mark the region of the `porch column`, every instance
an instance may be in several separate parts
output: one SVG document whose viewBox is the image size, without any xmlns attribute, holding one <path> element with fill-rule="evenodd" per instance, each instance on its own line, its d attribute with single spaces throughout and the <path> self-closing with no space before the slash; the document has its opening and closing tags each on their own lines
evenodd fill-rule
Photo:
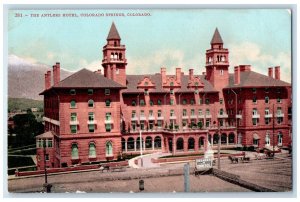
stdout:
<svg viewBox="0 0 300 202">
<path fill-rule="evenodd" d="M 152 140 L 152 150 L 154 150 L 154 137 Z"/>
<path fill-rule="evenodd" d="M 134 151 L 136 151 L 136 140 L 134 140 Z"/>
<path fill-rule="evenodd" d="M 127 152 L 127 141 L 125 141 L 125 152 Z"/>
<path fill-rule="evenodd" d="M 228 147 L 229 144 L 229 134 L 226 135 L 226 141 Z"/>
</svg>

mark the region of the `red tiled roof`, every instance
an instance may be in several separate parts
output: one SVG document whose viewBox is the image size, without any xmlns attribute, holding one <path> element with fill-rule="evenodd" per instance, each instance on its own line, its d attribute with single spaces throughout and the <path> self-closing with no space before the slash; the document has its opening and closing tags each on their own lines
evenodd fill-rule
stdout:
<svg viewBox="0 0 300 202">
<path fill-rule="evenodd" d="M 36 136 L 36 138 L 53 138 L 55 135 L 56 134 L 52 131 L 48 131 L 46 132 Z"/>
<path fill-rule="evenodd" d="M 115 22 L 113 22 L 110 29 L 107 39 L 108 40 L 112 39 L 116 39 L 120 40 L 121 39 L 116 27 L 114 23 Z"/>
<path fill-rule="evenodd" d="M 223 44 L 223 41 L 218 30 L 218 28 L 216 28 L 212 39 L 211 42 L 211 44 Z"/>
<path fill-rule="evenodd" d="M 255 72 L 251 71 L 247 71 L 245 72 L 240 72 L 240 83 L 236 85 L 234 83 L 234 74 L 230 74 L 229 77 L 229 85 L 226 87 L 224 88 L 244 87 L 270 87 L 275 86 L 280 87 L 291 86 L 291 84 L 283 81 L 281 80 L 277 80 L 268 76 Z"/>
<path fill-rule="evenodd" d="M 61 81 L 56 85 L 52 86 L 50 89 L 57 88 L 121 88 L 126 88 L 126 87 L 114 81 L 103 76 L 86 69 L 83 69 L 73 74 Z M 49 89 L 48 89 L 39 94 L 41 95 L 48 91 Z"/>
</svg>

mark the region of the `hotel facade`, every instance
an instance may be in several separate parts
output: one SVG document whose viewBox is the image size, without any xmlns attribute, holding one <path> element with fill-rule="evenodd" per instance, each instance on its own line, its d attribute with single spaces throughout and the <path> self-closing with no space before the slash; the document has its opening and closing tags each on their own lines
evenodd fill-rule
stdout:
<svg viewBox="0 0 300 202">
<path fill-rule="evenodd" d="M 278 148 L 290 146 L 292 137 L 291 132 L 292 109 L 291 98 L 291 84 L 280 80 L 280 66 L 266 68 L 266 75 L 252 71 L 250 65 L 239 65 L 234 67 L 234 73 L 229 73 L 229 50 L 224 47 L 224 43 L 217 28 L 210 43 L 210 49 L 206 50 L 206 60 L 205 71 L 200 75 L 195 75 L 193 68 L 187 73 L 176 67 L 174 75 L 167 75 L 165 66 L 161 68 L 159 74 L 127 75 L 126 46 L 121 44 L 121 38 L 113 22 L 108 35 L 107 43 L 103 48 L 102 66 L 104 71 L 99 70 L 95 72 L 83 69 L 62 80 L 60 78 L 60 63 L 56 63 L 53 67 L 53 72 L 49 71 L 45 74 L 45 90 L 40 94 L 44 96 L 44 113 L 45 133 L 36 137 L 37 143 L 37 169 L 43 169 L 45 161 L 48 168 L 67 167 L 76 164 L 114 160 L 125 154 L 138 154 L 142 147 L 143 153 L 168 152 L 178 155 L 200 153 L 204 151 L 208 143 L 213 147 L 217 146 L 219 138 L 221 138 L 221 148 L 249 147 L 258 148 Z"/>
</svg>

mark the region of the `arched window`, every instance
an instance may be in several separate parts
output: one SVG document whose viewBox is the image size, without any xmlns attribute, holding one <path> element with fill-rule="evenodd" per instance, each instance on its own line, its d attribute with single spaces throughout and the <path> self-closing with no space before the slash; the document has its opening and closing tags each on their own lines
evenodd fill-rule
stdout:
<svg viewBox="0 0 300 202">
<path fill-rule="evenodd" d="M 146 149 L 151 149 L 152 147 L 152 139 L 149 135 L 147 138 L 146 136 L 146 142 L 145 143 Z"/>
<path fill-rule="evenodd" d="M 154 140 L 154 148 L 156 149 L 161 148 L 161 138 L 158 136 L 156 136 Z"/>
<path fill-rule="evenodd" d="M 88 107 L 94 107 L 94 101 L 92 99 L 88 101 Z"/>
<path fill-rule="evenodd" d="M 229 136 L 229 144 L 234 144 L 234 141 L 235 137 L 234 133 L 230 133 Z"/>
<path fill-rule="evenodd" d="M 265 98 L 265 103 L 267 103 L 268 105 L 269 101 L 269 97 L 267 95 Z"/>
<path fill-rule="evenodd" d="M 176 150 L 183 150 L 184 141 L 183 138 L 178 138 L 176 142 Z"/>
<path fill-rule="evenodd" d="M 150 100 L 150 106 L 153 106 L 154 104 L 153 100 Z"/>
<path fill-rule="evenodd" d="M 221 114 L 219 115 L 223 115 L 224 112 L 222 108 L 221 108 L 219 113 Z"/>
<path fill-rule="evenodd" d="M 195 104 L 195 100 L 193 99 L 191 99 L 190 104 L 193 105 Z"/>
<path fill-rule="evenodd" d="M 174 82 L 170 82 L 170 86 L 174 86 Z"/>
<path fill-rule="evenodd" d="M 279 132 L 278 135 L 278 146 L 282 146 L 283 140 L 283 136 L 282 132 Z"/>
<path fill-rule="evenodd" d="M 130 151 L 134 150 L 134 138 L 130 137 L 129 139 L 128 137 L 127 144 L 127 150 Z"/>
<path fill-rule="evenodd" d="M 89 158 L 95 158 L 96 156 L 96 150 L 95 143 L 90 143 L 89 146 Z"/>
<path fill-rule="evenodd" d="M 119 58 L 121 61 L 122 57 L 122 53 L 119 53 Z"/>
<path fill-rule="evenodd" d="M 71 100 L 70 105 L 71 108 L 76 108 L 76 101 L 75 100 Z"/>
<path fill-rule="evenodd" d="M 213 144 L 218 144 L 219 136 L 218 134 L 214 134 L 213 137 Z"/>
<path fill-rule="evenodd" d="M 145 102 L 142 98 L 140 101 L 140 106 L 144 106 L 145 104 Z"/>
<path fill-rule="evenodd" d="M 227 136 L 224 132 L 222 135 L 221 133 L 221 144 L 227 144 Z"/>
<path fill-rule="evenodd" d="M 76 143 L 73 143 L 71 148 L 72 150 L 72 154 L 71 155 L 72 159 L 78 159 L 79 158 L 78 151 L 78 147 Z"/>
<path fill-rule="evenodd" d="M 110 107 L 111 106 L 111 102 L 108 98 L 106 101 L 105 99 L 105 103 L 106 107 Z"/>
<path fill-rule="evenodd" d="M 111 53 L 111 54 L 110 58 L 113 59 L 114 57 L 114 53 Z"/>
<path fill-rule="evenodd" d="M 205 147 L 204 146 L 205 138 L 204 137 L 200 137 L 199 140 L 199 148 Z"/>
<path fill-rule="evenodd" d="M 195 148 L 195 142 L 194 138 L 189 138 L 188 141 L 188 150 L 194 150 Z"/>
<path fill-rule="evenodd" d="M 270 146 L 270 137 L 269 133 L 267 133 L 265 138 L 265 142 L 266 146 Z"/>
<path fill-rule="evenodd" d="M 161 105 L 161 100 L 159 98 L 157 101 L 157 105 Z"/>
<path fill-rule="evenodd" d="M 106 156 L 113 156 L 113 149 L 111 141 L 110 141 L 106 143 Z"/>
<path fill-rule="evenodd" d="M 136 101 L 133 100 L 131 104 L 132 106 L 136 106 Z"/>
<path fill-rule="evenodd" d="M 136 149 L 139 150 L 140 149 L 140 145 L 142 142 L 142 148 L 144 148 L 144 144 L 143 137 L 141 140 L 139 136 L 136 140 Z"/>
<path fill-rule="evenodd" d="M 187 104 L 187 100 L 185 99 L 183 99 L 182 104 L 185 105 Z"/>
</svg>

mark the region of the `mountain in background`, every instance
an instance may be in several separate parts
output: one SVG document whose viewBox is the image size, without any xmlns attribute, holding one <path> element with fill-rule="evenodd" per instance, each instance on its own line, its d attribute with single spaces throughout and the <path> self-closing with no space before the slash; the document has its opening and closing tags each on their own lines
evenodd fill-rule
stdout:
<svg viewBox="0 0 300 202">
<path fill-rule="evenodd" d="M 37 100 L 42 100 L 44 97 L 39 95 L 44 89 L 45 84 L 44 79 L 44 74 L 50 69 L 52 73 L 52 68 L 44 64 L 34 63 L 19 57 L 15 55 L 9 55 L 8 62 L 8 97 L 13 98 L 25 98 Z M 72 74 L 73 72 L 68 71 L 61 68 L 61 80 Z M 53 72 L 52 75 L 52 79 L 53 77 Z"/>
</svg>

